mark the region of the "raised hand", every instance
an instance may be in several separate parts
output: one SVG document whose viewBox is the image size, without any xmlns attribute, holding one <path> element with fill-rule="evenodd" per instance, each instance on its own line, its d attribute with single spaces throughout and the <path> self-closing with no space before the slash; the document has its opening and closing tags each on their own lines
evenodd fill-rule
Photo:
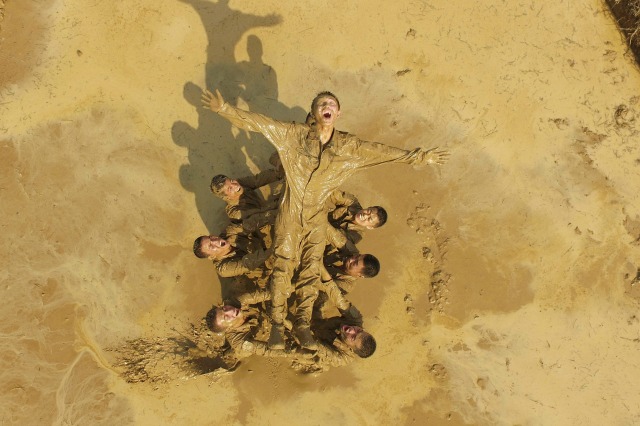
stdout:
<svg viewBox="0 0 640 426">
<path fill-rule="evenodd" d="M 215 95 L 207 89 L 203 89 L 201 97 L 201 100 L 204 107 L 213 111 L 213 112 L 217 112 L 221 109 L 225 102 L 223 98 L 218 89 L 215 90 Z"/>
<path fill-rule="evenodd" d="M 441 165 L 445 163 L 448 159 L 450 155 L 448 151 L 444 150 L 439 150 L 438 148 L 434 148 L 427 151 L 425 155 L 426 162 L 429 164 L 436 164 Z"/>
</svg>

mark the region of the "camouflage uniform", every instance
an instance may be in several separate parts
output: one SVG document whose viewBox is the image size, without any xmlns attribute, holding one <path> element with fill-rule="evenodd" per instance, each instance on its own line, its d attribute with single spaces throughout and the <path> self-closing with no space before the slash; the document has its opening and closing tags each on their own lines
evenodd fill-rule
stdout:
<svg viewBox="0 0 640 426">
<path fill-rule="evenodd" d="M 327 226 L 327 241 L 328 249 L 331 250 L 334 248 L 353 254 L 357 254 L 358 250 L 355 244 L 360 240 L 351 239 L 349 234 L 338 226 L 334 225 L 331 220 L 334 215 L 342 217 L 349 206 L 361 206 L 353 195 L 338 189 L 331 194 L 328 201 L 328 206 L 329 213 L 328 215 L 329 223 L 334 226 Z"/>
<path fill-rule="evenodd" d="M 213 260 L 213 264 L 219 276 L 224 278 L 235 277 L 243 275 L 260 287 L 265 288 L 271 271 L 271 265 L 268 261 L 272 251 L 260 249 L 252 253 L 247 253 L 241 250 L 236 249 L 231 252 L 222 258 Z"/>
<path fill-rule="evenodd" d="M 237 358 L 244 358 L 253 355 L 276 357 L 287 357 L 292 355 L 282 350 L 276 350 L 268 348 L 265 340 L 259 340 L 255 338 L 267 336 L 269 331 L 265 328 L 266 324 L 262 321 L 262 317 L 259 311 L 253 308 L 246 308 L 242 310 L 246 319 L 244 323 L 236 327 L 230 328 L 225 331 L 225 337 L 234 353 Z"/>
<path fill-rule="evenodd" d="M 349 319 L 342 317 L 334 317 L 329 319 L 315 320 L 311 326 L 318 340 L 318 350 L 314 359 L 316 365 L 321 369 L 325 369 L 331 366 L 337 367 L 345 365 L 359 358 L 350 347 L 345 344 L 340 337 L 340 328 L 344 325 L 352 325 L 362 327 L 362 317 Z"/>
<path fill-rule="evenodd" d="M 237 179 L 238 183 L 245 189 L 238 200 L 227 201 L 225 208 L 225 212 L 233 224 L 241 225 L 243 232 L 254 235 L 263 241 L 263 246 L 267 248 L 272 246 L 271 227 L 277 214 L 278 200 L 273 200 L 265 202 L 256 190 L 261 187 L 275 182 L 282 179 L 282 175 L 278 170 L 270 169 L 260 173 Z"/>
<path fill-rule="evenodd" d="M 353 290 L 357 277 L 347 274 L 344 269 L 344 255 L 339 252 L 333 252 L 333 253 L 326 255 L 323 260 L 328 276 L 323 274 L 322 280 L 325 281 L 332 280 L 340 289 L 343 295 L 345 295 Z"/>
<path fill-rule="evenodd" d="M 323 282 L 319 281 L 312 286 L 304 286 L 300 287 L 295 290 L 295 300 L 297 305 L 294 315 L 294 323 L 302 321 L 309 322 L 311 318 L 313 307 L 319 291 L 325 293 L 328 300 L 342 312 L 349 312 L 352 304 L 344 297 L 340 288 L 332 281 Z M 253 291 L 247 292 L 237 297 L 242 306 L 253 305 L 271 300 L 271 292 L 263 289 L 258 289 Z"/>
<path fill-rule="evenodd" d="M 279 178 L 277 170 L 269 169 L 258 174 L 236 179 L 244 190 L 238 200 L 227 201 L 227 205 L 225 207 L 225 211 L 230 220 L 234 223 L 241 223 L 254 214 L 262 211 L 265 207 L 265 203 L 256 190 L 261 187 L 277 181 Z"/>
<path fill-rule="evenodd" d="M 346 197 L 342 198 L 348 202 L 344 202 L 336 206 L 329 214 L 328 219 L 330 224 L 342 234 L 342 239 L 348 241 L 355 246 L 355 245 L 361 241 L 363 232 L 367 230 L 366 227 L 359 225 L 354 222 L 356 213 L 363 209 L 356 197 L 350 194 L 346 194 L 352 198 Z"/>
</svg>

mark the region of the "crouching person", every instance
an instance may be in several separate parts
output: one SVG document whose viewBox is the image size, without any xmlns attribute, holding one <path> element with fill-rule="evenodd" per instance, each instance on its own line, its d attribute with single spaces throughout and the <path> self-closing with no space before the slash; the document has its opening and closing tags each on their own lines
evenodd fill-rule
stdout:
<svg viewBox="0 0 640 426">
<path fill-rule="evenodd" d="M 312 323 L 312 328 L 318 340 L 318 348 L 312 355 L 311 359 L 298 361 L 298 365 L 302 371 L 310 372 L 325 371 L 332 367 L 344 366 L 360 358 L 368 358 L 375 352 L 377 344 L 375 338 L 362 328 L 362 321 L 360 316 L 344 317 L 345 316 L 316 320 Z"/>
<path fill-rule="evenodd" d="M 209 235 L 196 238 L 193 245 L 193 250 L 196 257 L 211 260 L 217 272 L 220 277 L 236 277 L 242 275 L 246 276 L 257 285 L 261 287 L 265 287 L 271 270 L 268 260 L 271 254 L 270 250 L 259 249 L 249 253 L 233 245 L 229 239 L 221 236 Z"/>
<path fill-rule="evenodd" d="M 288 357 L 293 355 L 282 349 L 269 349 L 265 341 L 257 340 L 256 336 L 262 332 L 263 326 L 263 322 L 260 314 L 258 310 L 249 308 L 242 309 L 229 305 L 223 305 L 221 306 L 215 306 L 206 314 L 206 322 L 209 329 L 215 333 L 224 333 L 225 338 L 237 358 L 244 358 L 252 355 L 256 355 L 274 357 Z"/>
</svg>

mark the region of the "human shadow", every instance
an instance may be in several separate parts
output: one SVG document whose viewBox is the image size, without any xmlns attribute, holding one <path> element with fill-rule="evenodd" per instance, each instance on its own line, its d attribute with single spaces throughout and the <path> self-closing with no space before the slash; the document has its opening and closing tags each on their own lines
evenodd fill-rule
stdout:
<svg viewBox="0 0 640 426">
<path fill-rule="evenodd" d="M 247 40 L 249 61 L 237 62 L 234 51 L 245 33 L 253 28 L 278 25 L 282 19 L 276 15 L 258 16 L 231 9 L 228 0 L 214 2 L 202 0 L 178 0 L 192 6 L 201 19 L 208 38 L 207 57 L 205 68 L 205 83 L 208 89 L 218 89 L 229 104 L 253 111 L 264 113 L 272 117 L 288 121 L 303 120 L 306 114 L 302 108 L 289 108 L 278 101 L 278 84 L 275 70 L 262 61 L 262 43 L 256 35 L 250 35 Z M 267 166 L 269 156 L 274 150 L 262 135 L 252 134 L 234 129 L 229 122 L 201 106 L 200 97 L 203 88 L 189 81 L 183 87 L 184 99 L 198 111 L 197 125 L 193 126 L 183 121 L 176 121 L 172 127 L 173 142 L 188 149 L 188 162 L 180 167 L 179 178 L 184 188 L 194 193 L 196 205 L 203 222 L 210 234 L 219 234 L 227 222 L 222 201 L 212 196 L 209 188 L 211 177 L 219 173 L 235 177 L 244 176 Z"/>
</svg>

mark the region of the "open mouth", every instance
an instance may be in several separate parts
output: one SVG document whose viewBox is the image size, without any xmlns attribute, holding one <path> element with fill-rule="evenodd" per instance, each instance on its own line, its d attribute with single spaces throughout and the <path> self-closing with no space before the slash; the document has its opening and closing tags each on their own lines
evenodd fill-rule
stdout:
<svg viewBox="0 0 640 426">
<path fill-rule="evenodd" d="M 323 117 L 326 119 L 332 118 L 330 117 L 332 116 L 331 112 L 325 112 L 324 114 L 323 112 Z"/>
</svg>

